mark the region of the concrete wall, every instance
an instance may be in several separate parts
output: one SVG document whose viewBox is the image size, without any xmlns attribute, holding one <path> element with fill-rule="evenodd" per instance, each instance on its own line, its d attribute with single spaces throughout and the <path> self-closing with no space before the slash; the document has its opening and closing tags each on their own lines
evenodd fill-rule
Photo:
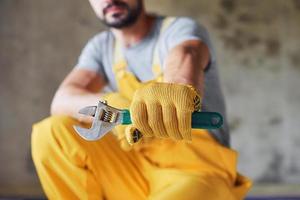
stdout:
<svg viewBox="0 0 300 200">
<path fill-rule="evenodd" d="M 173 1 L 169 0 L 152 0 L 146 2 L 150 11 L 167 14 L 191 16 L 207 27 L 215 45 L 219 63 L 222 83 L 227 102 L 228 114 L 232 135 L 232 146 L 240 152 L 239 163 L 239 170 L 260 183 L 276 183 L 280 184 L 295 183 L 300 184 L 300 68 L 300 0 L 212 0 L 208 1 L 188 0 Z M 41 190 L 30 159 L 30 135 L 32 123 L 46 117 L 49 113 L 49 106 L 53 95 L 60 82 L 75 64 L 81 49 L 89 38 L 104 27 L 100 24 L 86 1 L 74 0 L 54 0 L 50 1 L 42 0 L 0 0 L 0 140 L 0 194 L 38 194 Z"/>
</svg>

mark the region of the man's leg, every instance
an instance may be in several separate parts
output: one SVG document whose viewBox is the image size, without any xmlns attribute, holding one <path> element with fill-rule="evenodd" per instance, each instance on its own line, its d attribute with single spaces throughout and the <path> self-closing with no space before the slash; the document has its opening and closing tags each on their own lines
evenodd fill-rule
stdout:
<svg viewBox="0 0 300 200">
<path fill-rule="evenodd" d="M 230 188 L 222 178 L 204 173 L 202 174 L 183 171 L 179 170 L 163 169 L 161 170 L 155 170 L 152 174 L 153 178 L 150 182 L 153 187 L 152 188 L 149 200 L 170 200 L 174 199 L 179 200 L 208 200 L 233 200 L 237 199 L 230 190 Z"/>
<path fill-rule="evenodd" d="M 85 141 L 74 132 L 73 125 L 76 124 L 84 125 L 69 117 L 61 116 L 53 116 L 42 121 L 34 125 L 32 136 L 32 154 L 35 165 L 44 190 L 49 199 L 100 199 L 104 197 L 108 199 L 145 199 L 148 188 L 146 182 L 141 173 L 139 165 L 138 157 L 134 151 L 126 152 L 120 148 L 118 142 L 112 134 L 108 134 L 100 140 L 92 142 Z"/>
<path fill-rule="evenodd" d="M 200 199 L 219 200 L 228 200 L 243 199 L 251 184 L 249 180 L 239 175 L 236 170 L 236 152 L 220 145 L 211 137 L 207 131 L 201 130 L 196 130 L 193 135 L 193 141 L 189 143 L 182 141 L 175 141 L 167 139 L 154 140 L 151 145 L 146 146 L 140 150 L 144 156 L 144 171 L 149 183 L 150 191 L 149 199 L 158 200 L 169 200 L 173 199 L 180 200 L 196 200 Z"/>
</svg>

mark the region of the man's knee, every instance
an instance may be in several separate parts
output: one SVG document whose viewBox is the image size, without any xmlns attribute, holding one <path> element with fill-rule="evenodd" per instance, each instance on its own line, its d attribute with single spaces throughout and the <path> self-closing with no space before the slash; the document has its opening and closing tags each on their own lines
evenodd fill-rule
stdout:
<svg viewBox="0 0 300 200">
<path fill-rule="evenodd" d="M 73 132 L 72 129 L 73 125 L 79 123 L 78 121 L 70 117 L 66 116 L 51 116 L 33 125 L 32 133 L 31 138 L 31 142 L 32 156 L 35 162 L 37 160 L 41 161 L 49 158 L 53 152 L 61 149 L 61 145 L 62 141 L 68 137 L 72 137 Z"/>
</svg>

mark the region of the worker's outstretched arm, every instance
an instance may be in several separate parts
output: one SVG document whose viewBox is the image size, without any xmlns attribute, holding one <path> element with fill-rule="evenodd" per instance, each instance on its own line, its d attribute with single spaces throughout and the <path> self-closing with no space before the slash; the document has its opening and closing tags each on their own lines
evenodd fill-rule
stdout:
<svg viewBox="0 0 300 200">
<path fill-rule="evenodd" d="M 99 92 L 106 84 L 103 77 L 96 72 L 89 70 L 77 68 L 74 68 L 68 75 L 61 84 L 56 93 L 53 99 L 51 106 L 51 114 L 54 115 L 60 114 L 61 115 L 68 115 L 76 118 L 82 121 L 88 122 L 92 119 L 86 117 L 82 117 L 82 115 L 78 114 L 78 110 L 88 105 L 96 105 L 99 100 L 101 95 Z"/>
<path fill-rule="evenodd" d="M 209 62 L 210 57 L 208 47 L 202 42 L 198 40 L 189 40 L 178 45 L 173 48 L 168 55 L 165 62 L 164 71 L 164 81 L 169 83 L 173 83 L 186 84 L 194 86 L 202 97 L 203 92 L 204 82 L 204 71 L 207 66 Z"/>
<path fill-rule="evenodd" d="M 127 138 L 131 144 L 131 136 L 136 128 L 145 136 L 168 137 L 180 140 L 182 139 L 191 140 L 191 113 L 200 108 L 201 97 L 203 93 L 204 75 L 204 70 L 209 62 L 209 52 L 207 46 L 199 40 L 190 40 L 178 45 L 172 49 L 166 59 L 164 70 L 164 83 L 150 83 L 141 88 L 136 91 L 130 108 L 133 125 L 127 129 Z"/>
</svg>

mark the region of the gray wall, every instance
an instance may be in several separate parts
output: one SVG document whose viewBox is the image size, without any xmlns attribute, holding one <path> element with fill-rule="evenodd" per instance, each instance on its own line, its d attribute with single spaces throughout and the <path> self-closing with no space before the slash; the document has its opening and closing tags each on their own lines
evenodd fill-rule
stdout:
<svg viewBox="0 0 300 200">
<path fill-rule="evenodd" d="M 212 0 L 208 1 L 188 0 L 173 1 L 169 0 L 151 0 L 146 3 L 150 11 L 173 15 L 183 15 L 193 17 L 208 28 L 216 48 L 220 69 L 221 79 L 226 99 L 229 120 L 232 133 L 232 146 L 239 151 L 239 170 L 259 183 L 300 184 L 300 52 L 300 0 Z M 74 0 L 54 0 L 50 1 L 42 0 L 0 0 L 0 140 L 0 194 L 40 194 L 40 187 L 30 159 L 30 140 L 31 124 L 49 115 L 49 106 L 53 95 L 60 82 L 73 67 L 82 48 L 89 38 L 104 27 L 100 24 L 86 1 Z"/>
</svg>

